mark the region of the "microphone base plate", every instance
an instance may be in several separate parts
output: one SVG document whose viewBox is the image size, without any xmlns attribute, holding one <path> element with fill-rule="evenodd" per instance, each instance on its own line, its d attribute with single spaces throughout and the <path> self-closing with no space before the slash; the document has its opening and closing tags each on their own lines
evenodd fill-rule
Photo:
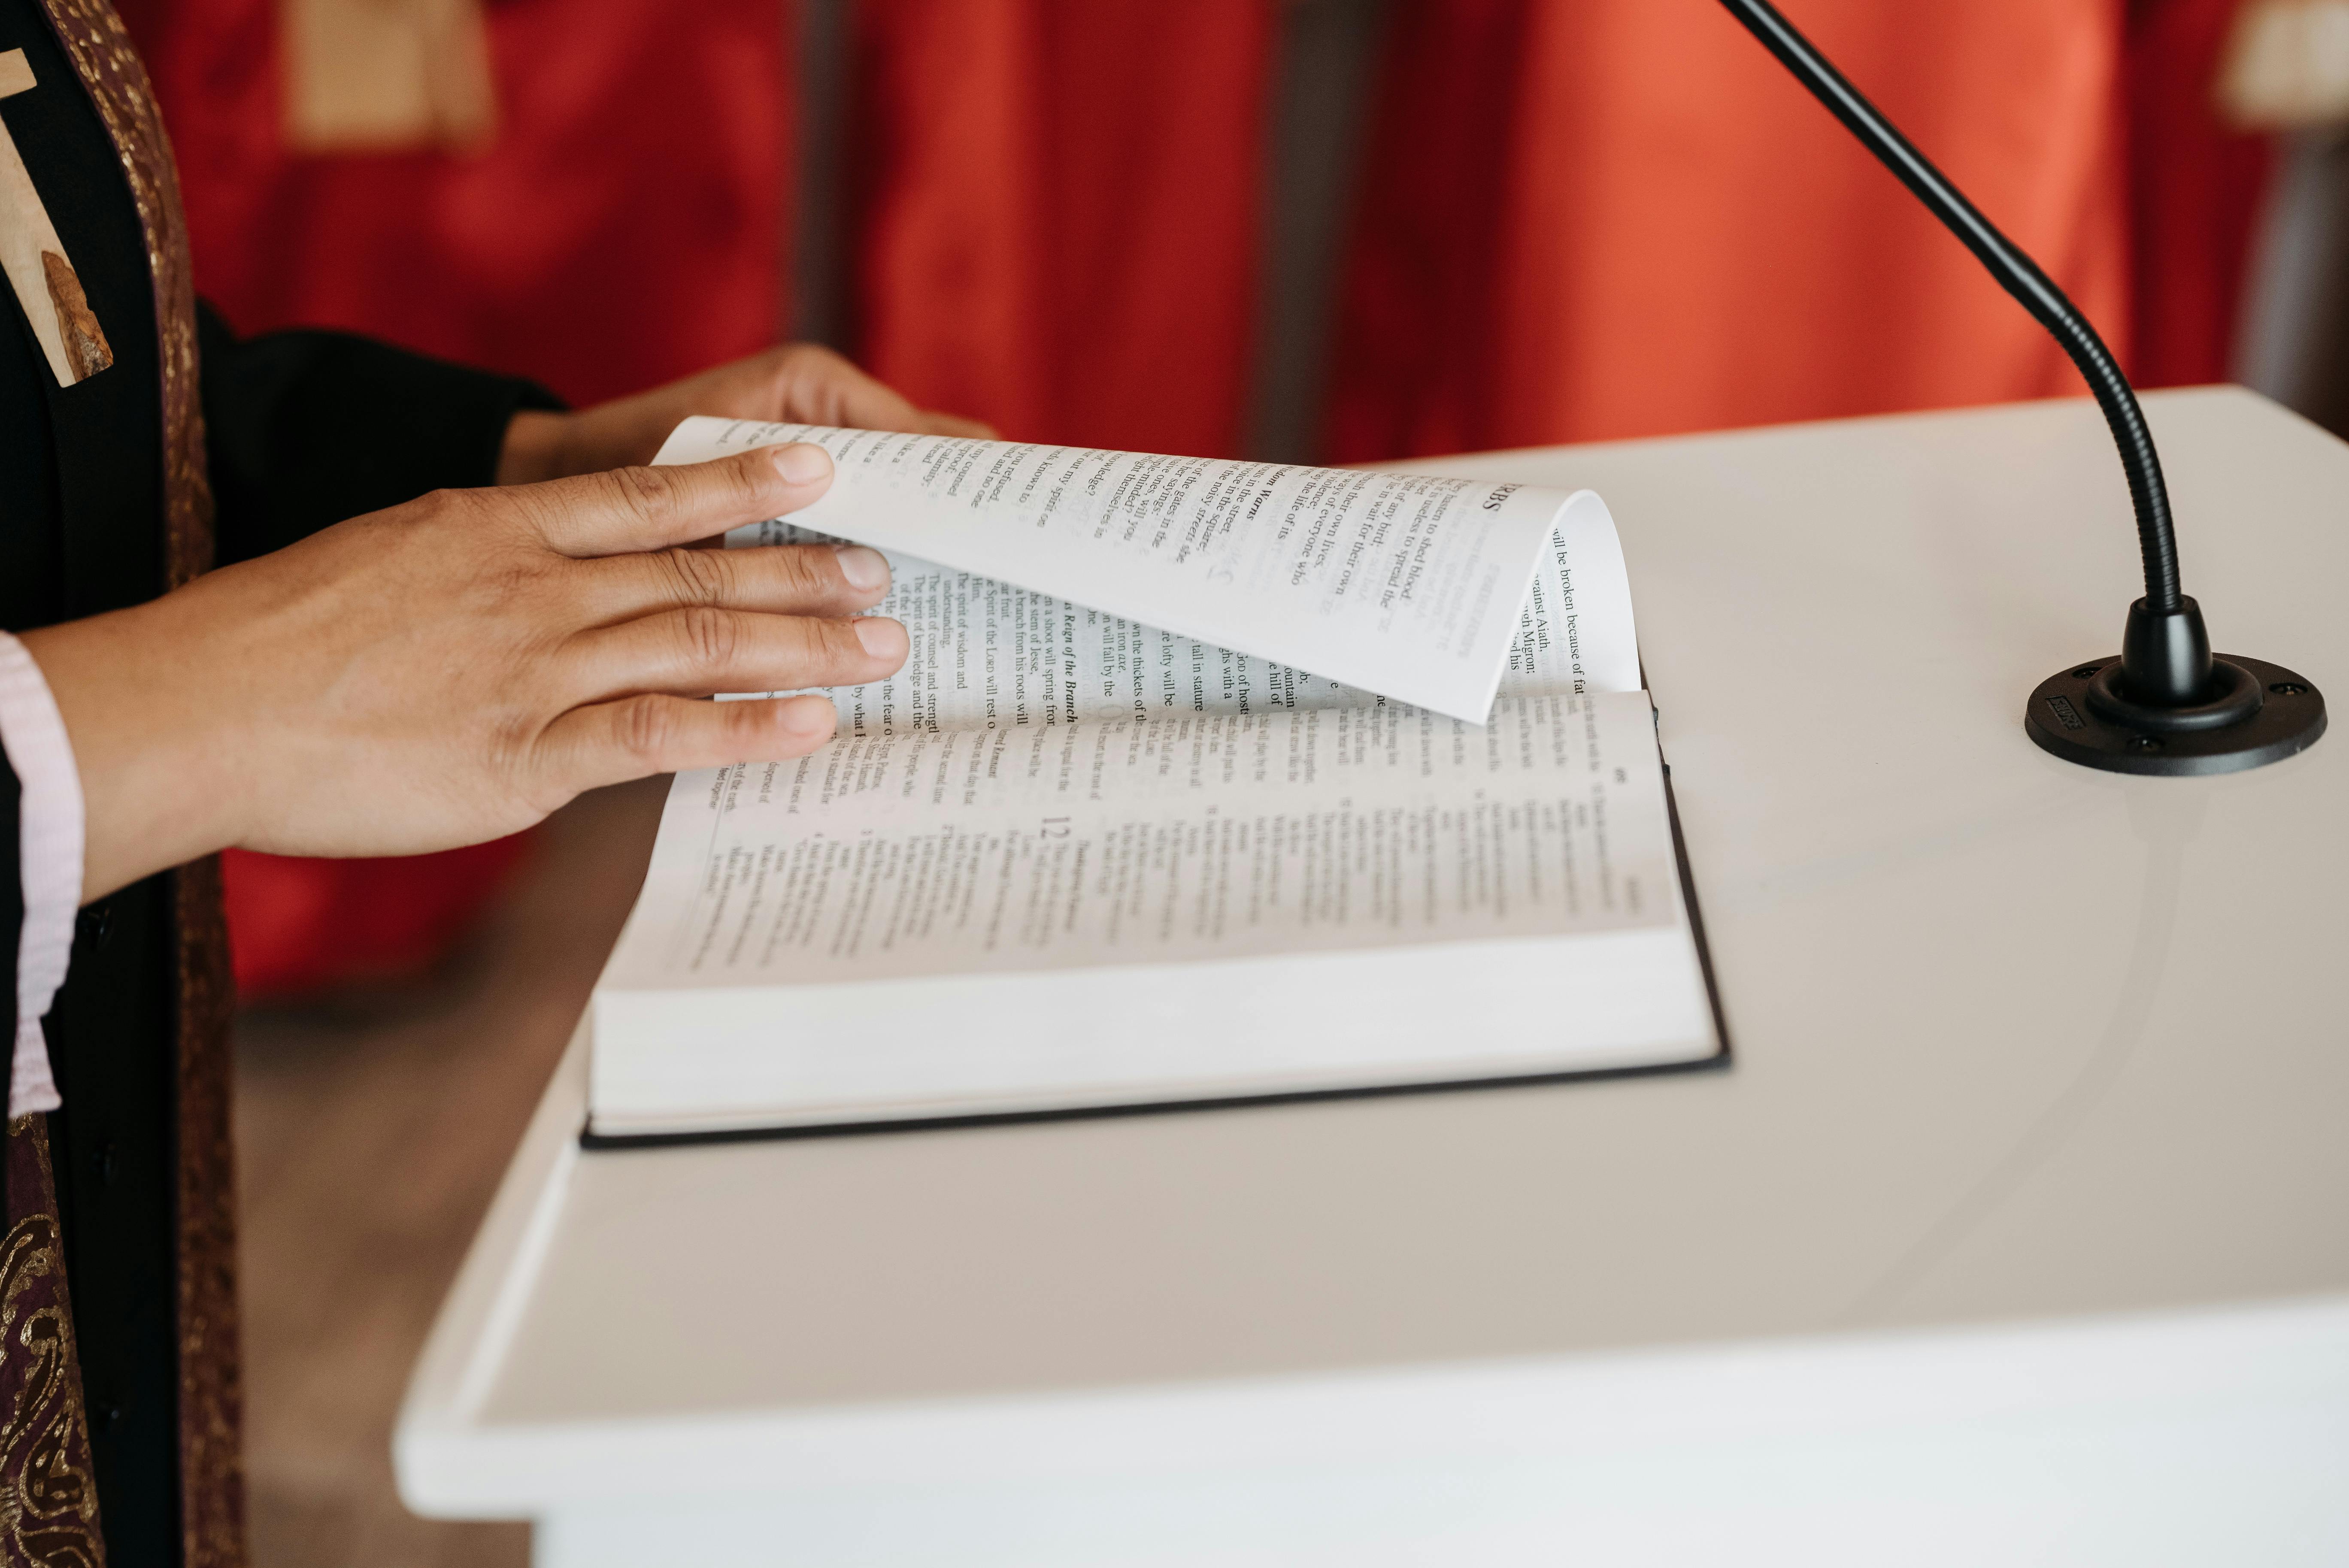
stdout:
<svg viewBox="0 0 2349 1568">
<path fill-rule="evenodd" d="M 2107 719 L 2091 701 L 2090 689 L 2097 674 L 2117 662 L 2117 655 L 2085 661 L 2044 680 L 2032 694 L 2025 714 L 2025 730 L 2039 748 L 2067 761 L 2108 771 L 2153 776 L 2200 776 L 2241 771 L 2281 760 L 2309 748 L 2323 734 L 2327 721 L 2323 697 L 2312 682 L 2282 666 L 2241 655 L 2218 655 L 2217 661 L 2237 666 L 2255 680 L 2262 700 L 2248 717 L 2220 727 L 2153 730 Z"/>
</svg>

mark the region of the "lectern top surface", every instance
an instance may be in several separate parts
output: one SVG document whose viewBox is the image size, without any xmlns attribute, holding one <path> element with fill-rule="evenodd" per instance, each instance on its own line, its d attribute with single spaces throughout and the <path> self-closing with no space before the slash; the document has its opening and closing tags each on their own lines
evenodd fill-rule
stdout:
<svg viewBox="0 0 2349 1568">
<path fill-rule="evenodd" d="M 1736 1057 L 1721 1074 L 1064 1124 L 579 1155 L 564 1145 L 564 1087 L 523 1155 L 429 1353 L 412 1404 L 492 1425 L 605 1421 L 997 1395 L 2233 1301 L 2349 1288 L 2349 1051 L 2335 973 L 2349 942 L 2349 735 L 2260 772 L 2210 779 L 2139 779 L 2067 767 L 2024 738 L 2021 704 L 2049 669 L 2113 653 L 2137 582 L 2127 495 L 2095 407 L 2058 402 L 1661 441 L 1485 455 L 1424 467 L 1600 490 L 1616 513 Z M 2348 701 L 2349 448 L 2249 393 L 2203 389 L 2147 399 L 2178 501 L 2185 573 L 2219 645 L 2293 665 Z"/>
</svg>

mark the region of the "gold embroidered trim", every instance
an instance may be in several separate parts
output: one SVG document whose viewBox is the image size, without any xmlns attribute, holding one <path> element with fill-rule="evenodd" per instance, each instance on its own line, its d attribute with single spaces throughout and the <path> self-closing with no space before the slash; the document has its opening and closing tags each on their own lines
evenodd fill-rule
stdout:
<svg viewBox="0 0 2349 1568">
<path fill-rule="evenodd" d="M 178 1312 L 183 1535 L 187 1568 L 241 1568 L 244 1562 L 241 1355 L 235 1279 L 236 1249 L 232 1118 L 233 989 L 217 856 L 181 867 L 171 876 L 179 934 L 178 1102 Z"/>
<path fill-rule="evenodd" d="M 173 902 L 177 915 L 178 1284 L 180 1501 L 184 1568 L 243 1568 L 245 1562 L 237 1313 L 234 1290 L 233 1183 L 229 1115 L 229 1024 L 233 995 L 216 861 L 207 861 L 172 874 Z M 167 582 L 177 588 L 210 568 L 213 558 L 212 512 L 199 386 L 196 316 L 188 245 L 171 152 L 146 74 L 119 17 L 104 0 L 42 0 L 49 20 L 114 141 L 140 218 L 154 289 L 160 367 Z"/>
<path fill-rule="evenodd" d="M 105 1568 L 106 1562 L 74 1346 L 71 1313 L 62 1264 L 45 1125 L 39 1117 L 26 1117 L 8 1125 L 8 1171 L 12 1184 L 30 1176 L 36 1191 L 11 1194 L 10 1209 L 23 1210 L 0 1240 L 0 1346 L 5 1346 L 10 1399 L 0 1418 L 0 1533 L 9 1562 L 47 1568 Z"/>
</svg>

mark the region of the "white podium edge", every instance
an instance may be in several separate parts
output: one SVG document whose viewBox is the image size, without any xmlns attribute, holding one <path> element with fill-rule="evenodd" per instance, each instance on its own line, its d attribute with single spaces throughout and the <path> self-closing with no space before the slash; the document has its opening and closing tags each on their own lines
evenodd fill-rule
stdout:
<svg viewBox="0 0 2349 1568">
<path fill-rule="evenodd" d="M 413 1511 L 430 1517 L 442 1487 L 417 1480 L 443 1474 L 440 1457 L 466 1449 L 477 1430 L 477 1418 L 520 1323 L 558 1221 L 573 1169 L 580 1155 L 579 1133 L 585 1123 L 588 1091 L 589 1018 L 583 1014 L 520 1141 L 445 1299 L 408 1385 L 394 1431 L 394 1464 L 402 1500 Z M 505 1508 L 463 1517 L 522 1517 Z M 457 1475 L 461 1480 L 468 1467 L 460 1456 Z"/>
<path fill-rule="evenodd" d="M 2182 1412 L 2231 1408 L 2281 1431 L 2295 1412 L 2349 1433 L 2349 1294 L 2025 1322 L 1940 1326 L 1128 1387 L 541 1423 L 481 1418 L 560 1220 L 585 1110 L 586 1034 L 583 1024 L 565 1053 L 460 1270 L 412 1378 L 393 1439 L 400 1498 L 425 1517 L 523 1520 L 613 1505 L 657 1473 L 667 1505 L 875 1487 L 903 1497 L 924 1489 L 1181 1480 L 1204 1486 L 1287 1469 L 1503 1463 L 1537 1458 L 1560 1463 L 1867 1436 L 2058 1418 L 2109 1430 Z"/>
</svg>

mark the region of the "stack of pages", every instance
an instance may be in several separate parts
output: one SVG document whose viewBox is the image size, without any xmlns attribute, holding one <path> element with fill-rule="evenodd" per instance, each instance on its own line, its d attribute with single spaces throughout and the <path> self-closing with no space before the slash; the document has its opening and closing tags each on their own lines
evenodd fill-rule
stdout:
<svg viewBox="0 0 2349 1568">
<path fill-rule="evenodd" d="M 882 612 L 906 624 L 912 655 L 889 681 L 835 691 L 841 736 L 808 758 L 680 775 L 672 788 L 645 886 L 592 1001 L 591 1143 L 1352 1092 L 1687 1065 L 1724 1051 L 1680 853 L 1613 522 L 1598 496 L 1401 472 L 1339 470 L 701 418 L 678 428 L 658 460 L 687 463 L 784 440 L 822 444 L 838 464 L 830 493 L 792 520 L 739 531 L 730 546 L 846 538 L 883 550 L 895 574 Z"/>
</svg>

